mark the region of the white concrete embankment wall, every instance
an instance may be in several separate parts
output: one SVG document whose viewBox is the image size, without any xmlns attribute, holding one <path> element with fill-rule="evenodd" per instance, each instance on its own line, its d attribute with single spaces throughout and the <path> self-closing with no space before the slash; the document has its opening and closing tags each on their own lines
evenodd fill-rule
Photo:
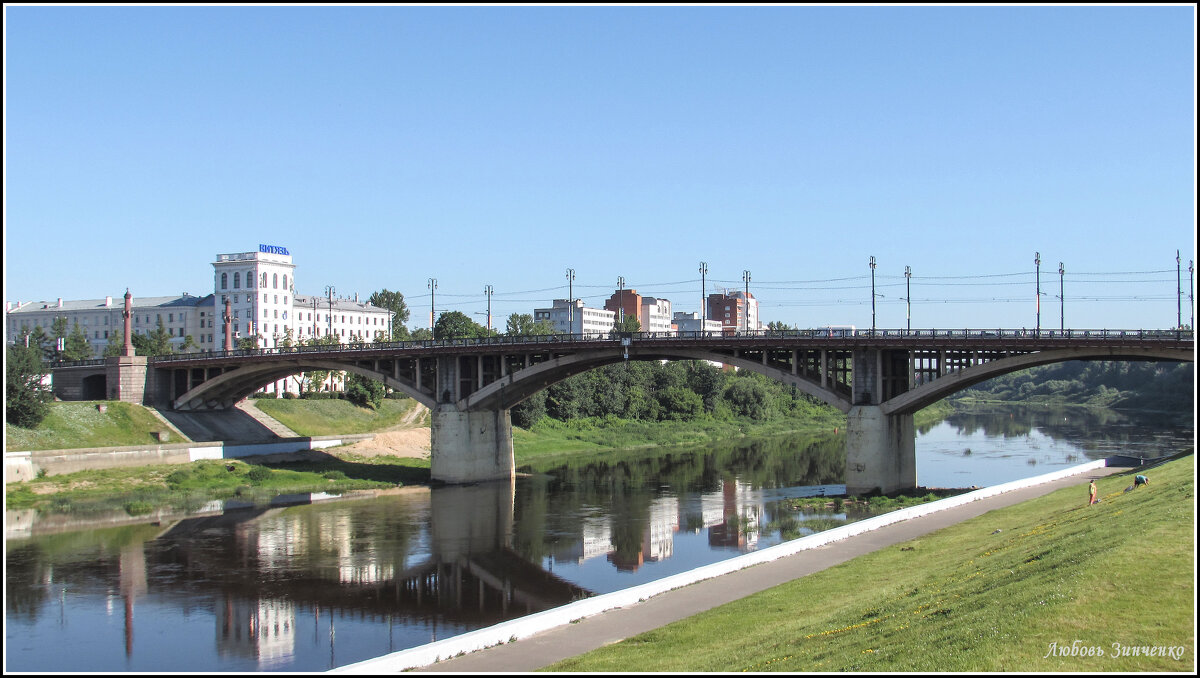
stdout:
<svg viewBox="0 0 1200 678">
<path fill-rule="evenodd" d="M 739 570 L 749 566 L 777 559 L 899 522 L 973 502 L 981 499 L 1083 473 L 1106 466 L 1103 459 L 1054 472 L 990 487 L 895 511 L 787 542 L 624 590 L 597 596 L 432 643 L 333 669 L 332 673 L 376 674 L 391 673 L 435 663 L 439 660 L 524 638 L 607 610 L 629 606 L 656 595 L 700 581 Z"/>
</svg>

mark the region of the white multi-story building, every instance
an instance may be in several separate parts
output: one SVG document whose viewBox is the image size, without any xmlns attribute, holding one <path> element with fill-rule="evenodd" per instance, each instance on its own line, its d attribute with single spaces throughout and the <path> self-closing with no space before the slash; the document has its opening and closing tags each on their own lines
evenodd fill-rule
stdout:
<svg viewBox="0 0 1200 678">
<path fill-rule="evenodd" d="M 699 312 L 674 312 L 672 320 L 673 324 L 677 332 L 681 333 L 692 332 L 709 332 L 718 335 L 722 333 L 723 325 L 720 321 L 714 320 L 702 319 Z"/>
<path fill-rule="evenodd" d="M 358 300 L 300 295 L 295 294 L 295 266 L 286 248 L 260 244 L 258 251 L 217 255 L 214 265 L 214 293 L 199 297 L 185 293 L 179 296 L 134 298 L 131 318 L 134 334 L 145 335 L 155 330 L 161 321 L 176 351 L 218 351 L 224 348 L 223 314 L 226 300 L 230 302 L 233 341 L 256 336 L 260 347 L 275 347 L 288 341 L 299 342 L 331 333 L 342 343 L 373 340 L 389 333 L 390 311 Z M 6 302 L 6 339 L 13 343 L 22 331 L 40 327 L 49 333 L 56 318 L 66 318 L 68 335 L 78 323 L 90 342 L 95 356 L 101 355 L 110 340 L 115 340 L 123 328 L 123 295 L 91 300 L 43 302 Z"/>
<path fill-rule="evenodd" d="M 607 310 L 584 307 L 582 300 L 555 299 L 551 308 L 534 309 L 534 320 L 550 322 L 556 332 L 587 336 L 606 336 L 613 328 L 615 320 L 615 313 Z"/>
<path fill-rule="evenodd" d="M 641 296 L 638 319 L 643 332 L 672 333 L 672 321 L 671 302 L 666 299 Z"/>
</svg>

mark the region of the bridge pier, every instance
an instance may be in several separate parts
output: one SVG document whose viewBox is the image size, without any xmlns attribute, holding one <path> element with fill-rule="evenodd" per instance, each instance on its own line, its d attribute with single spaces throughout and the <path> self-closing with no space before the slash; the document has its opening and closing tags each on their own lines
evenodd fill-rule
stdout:
<svg viewBox="0 0 1200 678">
<path fill-rule="evenodd" d="M 880 406 L 852 406 L 847 416 L 846 451 L 846 482 L 848 495 L 861 495 L 876 491 L 887 493 L 916 487 L 915 432 L 912 415 L 886 415 Z"/>
<path fill-rule="evenodd" d="M 460 411 L 454 404 L 440 404 L 431 411 L 431 477 L 433 481 L 454 484 L 472 483 L 496 480 L 512 480 L 515 476 L 511 419 L 509 410 Z"/>
</svg>

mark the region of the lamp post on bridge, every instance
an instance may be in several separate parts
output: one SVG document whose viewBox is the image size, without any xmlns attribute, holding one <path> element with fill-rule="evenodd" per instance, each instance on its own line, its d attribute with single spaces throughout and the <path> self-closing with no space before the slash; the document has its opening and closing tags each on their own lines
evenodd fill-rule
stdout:
<svg viewBox="0 0 1200 678">
<path fill-rule="evenodd" d="M 574 308 L 573 289 L 573 282 L 575 278 L 575 272 L 573 268 L 568 268 L 566 271 L 566 277 L 568 280 L 569 290 L 568 325 L 571 334 L 573 332 L 573 312 Z"/>
<path fill-rule="evenodd" d="M 1188 269 L 1189 273 L 1189 305 L 1191 314 L 1190 323 L 1190 327 L 1194 333 L 1195 329 L 1194 318 L 1194 280 L 1193 276 L 1194 268 L 1194 260 L 1189 260 L 1189 265 Z"/>
<path fill-rule="evenodd" d="M 911 290 L 910 286 L 911 274 L 911 267 L 906 265 L 905 269 L 906 287 L 906 301 L 907 309 L 906 313 L 907 321 L 907 330 L 911 332 Z"/>
<path fill-rule="evenodd" d="M 621 332 L 625 331 L 624 324 L 624 308 L 623 297 L 624 299 L 623 291 L 625 280 L 623 276 L 618 276 L 619 297 L 620 297 L 618 317 L 618 325 Z"/>
<path fill-rule="evenodd" d="M 327 316 L 328 328 L 327 336 L 333 336 L 332 327 L 332 321 L 333 317 L 332 312 L 333 296 L 336 290 L 334 286 L 326 286 L 325 291 L 328 298 L 328 312 Z"/>
<path fill-rule="evenodd" d="M 1065 304 L 1064 285 L 1063 281 L 1065 271 L 1063 262 L 1060 262 L 1058 271 L 1060 276 L 1060 293 L 1059 297 L 1060 301 L 1060 335 L 1065 331 Z"/>
<path fill-rule="evenodd" d="M 870 256 L 869 261 L 869 266 L 871 270 L 871 284 L 872 288 L 871 297 L 872 319 L 872 336 L 875 334 L 876 326 L 875 280 L 876 256 Z"/>
<path fill-rule="evenodd" d="M 490 336 L 491 330 L 491 297 L 493 292 L 493 288 L 491 284 L 485 286 L 485 293 L 487 296 L 487 328 Z"/>
<path fill-rule="evenodd" d="M 1036 289 L 1035 293 L 1036 297 L 1036 314 L 1035 337 L 1040 337 L 1040 262 L 1040 252 L 1035 252 L 1035 271 Z"/>
<path fill-rule="evenodd" d="M 1181 274 L 1180 267 L 1181 263 L 1180 252 L 1178 249 L 1177 252 L 1176 260 L 1177 264 L 1177 329 L 1182 327 L 1181 316 Z"/>
<path fill-rule="evenodd" d="M 744 301 L 745 305 L 745 331 L 748 335 L 749 329 L 749 312 L 750 306 L 749 283 L 751 279 L 751 274 L 749 270 L 744 270 L 743 275 L 743 280 L 745 284 L 745 297 Z"/>
<path fill-rule="evenodd" d="M 431 293 L 431 305 L 430 328 L 432 333 L 434 329 L 435 319 L 435 312 L 434 308 L 435 292 L 437 288 L 437 282 L 436 278 L 429 278 L 428 281 L 427 286 Z"/>
<path fill-rule="evenodd" d="M 706 275 L 708 271 L 708 266 L 706 262 L 701 261 L 699 267 L 699 271 L 702 277 L 702 291 L 700 311 L 701 319 L 699 330 L 705 330 L 705 322 L 708 318 L 707 300 L 706 293 Z"/>
</svg>

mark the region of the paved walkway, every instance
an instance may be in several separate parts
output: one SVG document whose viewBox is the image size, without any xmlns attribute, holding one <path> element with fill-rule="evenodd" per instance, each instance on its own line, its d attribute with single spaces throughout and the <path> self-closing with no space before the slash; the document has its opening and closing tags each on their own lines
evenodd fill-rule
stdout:
<svg viewBox="0 0 1200 678">
<path fill-rule="evenodd" d="M 1088 480 L 1128 470 L 1124 468 L 1105 467 L 1035 486 L 1009 492 L 890 525 L 843 540 L 666 592 L 629 607 L 611 610 L 510 643 L 489 648 L 412 670 L 491 673 L 504 672 L 528 672 L 690 616 L 847 561 L 857 556 L 910 540 L 996 509 L 1020 503 L 1065 487 L 1078 487 L 1081 504 L 1085 502 Z M 1006 524 L 984 525 L 985 530 L 1006 529 Z"/>
</svg>

